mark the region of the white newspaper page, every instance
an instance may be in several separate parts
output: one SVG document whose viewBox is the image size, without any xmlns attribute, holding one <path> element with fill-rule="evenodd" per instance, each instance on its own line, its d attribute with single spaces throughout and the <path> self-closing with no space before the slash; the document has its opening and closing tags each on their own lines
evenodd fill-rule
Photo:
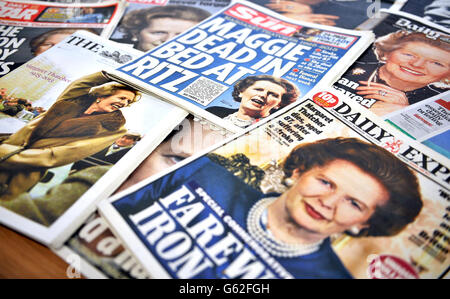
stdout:
<svg viewBox="0 0 450 299">
<path fill-rule="evenodd" d="M 78 31 L 47 51 L 0 79 L 3 106 L 0 115 L 2 141 L 0 145 L 0 181 L 1 185 L 0 204 L 0 222 L 47 245 L 58 247 L 95 211 L 95 202 L 113 193 L 134 169 L 187 115 L 184 110 L 141 93 L 131 88 L 110 80 L 101 70 L 108 68 L 114 68 L 138 56 L 141 52 L 83 31 Z"/>
<path fill-rule="evenodd" d="M 71 4 L 53 3 L 37 1 L 29 2 L 1 1 L 0 6 L 0 48 L 1 52 L 0 63 L 0 77 L 5 75 L 55 45 L 74 32 L 82 29 L 108 38 L 123 12 L 124 4 L 119 1 L 110 1 L 99 4 Z"/>
<path fill-rule="evenodd" d="M 115 237 L 105 220 L 96 213 L 66 241 L 63 247 L 55 252 L 66 260 L 71 259 L 76 259 L 80 260 L 78 271 L 88 278 L 95 278 L 99 277 L 120 279 L 139 278 L 149 278 L 149 276 L 131 254 L 122 244 L 120 238 Z M 116 191 L 122 191 L 157 173 L 164 171 L 168 168 L 209 147 L 225 140 L 226 136 L 210 124 L 196 119 L 192 115 L 188 115 L 142 162 Z"/>
</svg>

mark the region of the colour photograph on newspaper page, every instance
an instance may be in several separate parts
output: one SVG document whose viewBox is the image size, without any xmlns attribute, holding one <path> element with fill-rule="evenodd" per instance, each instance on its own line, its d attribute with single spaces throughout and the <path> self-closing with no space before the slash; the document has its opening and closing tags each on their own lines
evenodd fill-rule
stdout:
<svg viewBox="0 0 450 299">
<path fill-rule="evenodd" d="M 95 213 L 86 222 L 83 226 L 66 241 L 63 247 L 55 251 L 59 255 L 68 262 L 75 254 L 81 261 L 78 271 L 88 278 L 150 278 L 129 251 L 124 248 L 120 239 L 114 236 L 107 223 L 99 214 Z M 175 164 L 215 144 L 222 142 L 227 137 L 208 123 L 195 119 L 192 115 L 188 115 L 144 160 L 115 192 L 124 190 L 149 177 L 165 170 Z"/>
<path fill-rule="evenodd" d="M 173 103 L 232 132 L 239 132 L 294 102 L 305 94 L 317 84 L 329 84 L 337 79 L 345 70 L 367 47 L 373 39 L 373 34 L 369 32 L 345 30 L 326 26 L 298 23 L 251 3 L 238 1 L 231 4 L 225 9 L 160 46 L 149 51 L 141 57 L 115 70 L 112 74 L 116 79 L 156 94 Z"/>
<path fill-rule="evenodd" d="M 181 162 L 178 167 L 157 175 L 99 203 L 99 211 L 152 278 L 179 278 L 438 278 L 445 274 L 450 265 L 448 250 L 448 210 L 450 173 L 448 160 L 398 132 L 389 125 L 354 103 L 343 101 L 344 95 L 332 88 L 316 93 L 267 122 L 210 150 Z"/>
<path fill-rule="evenodd" d="M 102 9 L 104 17 L 102 18 L 80 21 L 73 21 L 69 22 L 72 17 L 81 14 L 80 6 L 65 4 L 53 4 L 46 2 L 24 2 L 2 1 L 0 7 L 0 77 L 17 68 L 29 60 L 39 55 L 65 38 L 76 31 L 82 29 L 105 37 L 109 36 L 107 28 L 110 24 L 114 23 L 121 12 L 123 4 L 109 1 L 108 4 L 92 6 L 85 6 L 89 10 Z"/>
<path fill-rule="evenodd" d="M 95 201 L 112 193 L 143 160 L 187 114 L 184 110 L 141 93 L 134 89 L 108 79 L 101 70 L 109 67 L 114 68 L 141 55 L 140 51 L 105 39 L 84 31 L 78 31 L 47 51 L 0 79 L 0 87 L 3 107 L 0 113 L 1 142 L 0 147 L 0 221 L 5 224 L 43 243 L 54 246 L 61 245 L 68 236 L 95 210 Z M 88 186 L 87 191 L 82 186 Z"/>
<path fill-rule="evenodd" d="M 450 87 L 450 32 L 442 27 L 436 28 L 432 23 L 423 21 L 412 15 L 400 12 L 394 13 L 384 12 L 385 16 L 384 20 L 373 28 L 375 34 L 377 38 L 372 47 L 361 56 L 334 85 L 338 89 L 345 92 L 354 101 L 378 115 L 395 123 L 396 127 L 400 128 L 407 132 L 412 132 L 404 124 L 393 120 L 394 115 L 403 114 L 408 114 L 411 105 L 424 106 L 435 97 L 449 91 Z M 448 157 L 450 149 L 448 142 L 449 134 L 445 131 L 439 131 L 440 134 L 434 135 L 432 140 L 428 139 L 425 143 L 431 148 Z M 447 127 L 449 120 L 448 102 L 442 100 L 437 114 L 432 112 Z M 408 126 L 414 126 L 418 125 L 417 130 L 421 127 L 428 126 L 428 117 L 409 115 L 410 120 L 414 118 L 414 124 L 410 121 Z M 410 133 L 413 138 L 421 138 Z M 437 126 L 430 126 L 431 131 Z"/>
<path fill-rule="evenodd" d="M 135 48 L 144 52 L 148 51 L 190 28 L 229 5 L 230 0 L 127 0 L 128 5 L 123 16 L 111 36 L 111 40 L 132 45 Z"/>
</svg>

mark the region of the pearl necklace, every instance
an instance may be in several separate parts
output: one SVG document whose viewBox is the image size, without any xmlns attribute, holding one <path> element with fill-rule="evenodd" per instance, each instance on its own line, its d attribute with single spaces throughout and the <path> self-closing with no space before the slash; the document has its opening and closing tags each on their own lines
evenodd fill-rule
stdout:
<svg viewBox="0 0 450 299">
<path fill-rule="evenodd" d="M 276 239 L 267 228 L 267 207 L 277 199 L 276 197 L 262 199 L 255 203 L 249 212 L 247 218 L 247 226 L 249 234 L 263 246 L 271 255 L 286 258 L 294 258 L 312 253 L 318 250 L 323 241 L 322 240 L 316 243 L 310 244 L 290 244 Z"/>
<path fill-rule="evenodd" d="M 231 114 L 224 118 L 224 120 L 227 120 L 231 122 L 235 125 L 239 127 L 244 128 L 249 126 L 253 123 L 254 119 L 253 118 L 249 120 L 243 120 L 237 117 L 237 112 L 236 112 L 232 114 Z"/>
</svg>

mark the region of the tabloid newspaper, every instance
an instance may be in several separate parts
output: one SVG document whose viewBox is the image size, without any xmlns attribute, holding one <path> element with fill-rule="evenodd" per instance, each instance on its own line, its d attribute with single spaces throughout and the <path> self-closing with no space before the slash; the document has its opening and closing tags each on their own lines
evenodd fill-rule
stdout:
<svg viewBox="0 0 450 299">
<path fill-rule="evenodd" d="M 352 100 L 387 120 L 408 135 L 444 155 L 450 158 L 450 114 L 448 101 L 450 89 L 449 73 L 450 65 L 450 30 L 407 13 L 383 11 L 384 17 L 381 22 L 375 25 L 372 29 L 377 38 L 372 48 L 366 51 L 346 72 L 333 86 L 346 93 Z"/>
<path fill-rule="evenodd" d="M 111 40 L 129 44 L 137 49 L 145 52 L 161 44 L 175 35 L 181 33 L 222 9 L 230 4 L 230 0 L 128 0 L 126 9 L 118 25 L 113 32 L 110 38 Z"/>
<path fill-rule="evenodd" d="M 114 231 L 150 275 L 157 278 L 434 278 L 443 277 L 449 269 L 449 185 L 450 179 L 449 160 L 401 134 L 391 126 L 352 102 L 340 92 L 330 88 L 316 92 L 312 92 L 295 106 L 264 123 L 180 163 L 172 169 L 154 176 L 110 198 L 99 203 L 99 210 Z"/>
<path fill-rule="evenodd" d="M 0 146 L 0 222 L 36 240 L 52 247 L 58 247 L 95 211 L 95 202 L 111 194 L 139 164 L 188 114 L 184 110 L 136 91 L 107 78 L 101 69 L 114 68 L 142 54 L 142 52 L 84 31 L 77 31 L 47 51 L 0 79 L 2 106 L 0 114 L 1 141 Z"/>
<path fill-rule="evenodd" d="M 0 77 L 8 73 L 41 53 L 78 29 L 84 29 L 108 38 L 123 13 L 124 3 L 120 1 L 110 1 L 99 4 L 63 4 L 35 1 L 31 2 L 21 1 L 0 1 Z"/>
<path fill-rule="evenodd" d="M 72 278 L 82 274 L 88 278 L 150 278 L 128 250 L 124 248 L 120 239 L 114 236 L 105 220 L 97 213 L 89 218 L 83 226 L 66 241 L 63 247 L 54 251 L 75 268 L 69 273 Z M 189 115 L 154 149 L 118 189 L 116 192 L 121 191 L 149 177 L 158 173 L 212 145 L 222 142 L 227 136 L 204 121 L 196 120 L 193 116 Z"/>
<path fill-rule="evenodd" d="M 371 32 L 345 30 L 333 27 L 296 22 L 252 3 L 237 1 L 218 13 L 137 59 L 110 73 L 112 77 L 150 93 L 154 93 L 202 118 L 210 121 L 232 132 L 238 132 L 294 102 L 318 84 L 332 84 L 374 39 Z"/>
</svg>

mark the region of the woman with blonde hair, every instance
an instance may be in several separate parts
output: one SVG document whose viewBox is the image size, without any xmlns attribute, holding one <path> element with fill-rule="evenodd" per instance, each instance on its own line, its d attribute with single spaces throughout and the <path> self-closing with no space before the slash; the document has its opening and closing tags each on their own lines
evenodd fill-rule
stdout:
<svg viewBox="0 0 450 299">
<path fill-rule="evenodd" d="M 253 240 L 268 253 L 265 259 L 275 261 L 289 274 L 281 277 L 338 279 L 352 277 L 331 244 L 331 237 L 346 234 L 355 237 L 389 237 L 397 235 L 416 219 L 423 206 L 419 182 L 413 171 L 393 154 L 379 146 L 354 138 L 337 137 L 302 143 L 293 148 L 281 165 L 279 179 L 284 182 L 285 188 L 279 192 L 263 193 L 257 180 L 265 172 L 256 165 L 252 165 L 250 159 L 240 152 L 228 157 L 212 153 L 202 156 L 156 180 L 115 202 L 115 208 L 123 215 L 136 215 L 153 204 L 168 198 L 189 198 L 189 205 L 204 205 L 205 196 L 214 203 L 214 211 L 222 211 L 218 219 L 231 219 L 224 228 L 213 231 L 216 239 L 232 234 L 237 226 L 248 232 L 250 245 Z M 260 267 L 260 271 L 226 271 L 230 264 L 237 261 L 240 249 L 236 244 L 234 251 L 225 254 L 221 264 L 205 269 L 193 278 L 272 278 L 276 275 L 267 268 Z M 209 214 L 204 213 L 188 224 L 193 228 Z M 196 239 L 200 244 L 214 244 L 212 236 L 201 241 L 197 234 Z M 183 203 L 171 203 L 169 209 L 184 208 Z M 140 225 L 148 223 L 141 219 L 134 225 Z M 220 226 L 208 221 L 209 228 Z M 144 241 L 149 235 L 138 234 Z"/>
<path fill-rule="evenodd" d="M 129 87 L 118 83 L 112 82 L 100 72 L 80 78 L 66 88 L 47 112 L 42 114 L 5 140 L 0 146 L 0 199 L 12 198 L 16 195 L 29 190 L 40 180 L 48 168 L 69 164 L 96 153 L 111 144 L 127 132 L 124 126 L 126 121 L 120 110 L 136 101 L 140 95 L 137 91 Z"/>
<path fill-rule="evenodd" d="M 373 99 L 377 101 L 371 108 L 375 113 L 382 115 L 405 107 L 448 90 L 450 86 L 450 43 L 444 39 L 449 36 L 441 36 L 431 37 L 418 32 L 397 31 L 381 37 L 374 43 L 374 52 L 379 62 L 373 70 L 361 68 L 360 73 L 365 79 L 359 78 L 360 86 L 356 89 L 358 94 L 368 99 Z"/>
</svg>

